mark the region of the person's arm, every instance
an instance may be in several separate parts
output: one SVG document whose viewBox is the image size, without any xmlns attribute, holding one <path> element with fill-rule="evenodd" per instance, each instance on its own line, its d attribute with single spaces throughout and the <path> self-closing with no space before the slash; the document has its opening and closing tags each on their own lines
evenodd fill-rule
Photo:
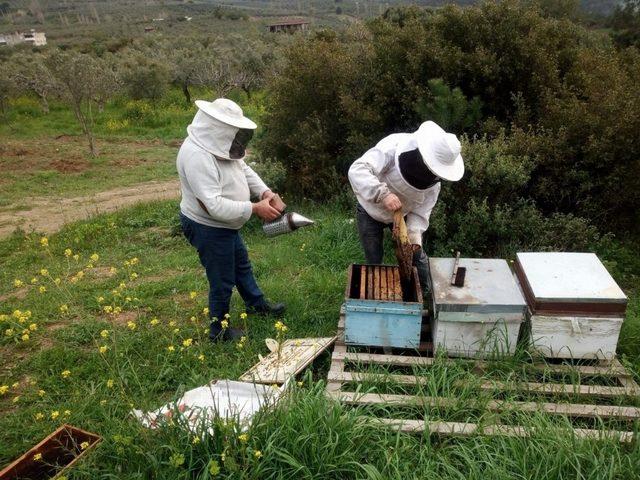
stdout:
<svg viewBox="0 0 640 480">
<path fill-rule="evenodd" d="M 262 199 L 271 198 L 273 194 L 270 189 L 263 181 L 257 173 L 245 162 L 241 160 L 242 164 L 244 173 L 247 180 L 251 195 L 254 198 Z"/>
<path fill-rule="evenodd" d="M 235 201 L 222 197 L 222 189 L 220 183 L 219 171 L 210 156 L 204 153 L 195 153 L 188 160 L 187 164 L 184 169 L 184 173 L 191 188 L 199 202 L 213 219 L 224 222 L 234 221 L 240 219 L 245 221 L 250 218 L 253 210 L 251 201 Z"/>
<path fill-rule="evenodd" d="M 422 235 L 428 228 L 431 213 L 437 201 L 441 186 L 439 182 L 427 194 L 423 203 L 412 211 L 407 214 L 406 221 L 409 239 L 412 244 L 422 246 Z"/>
<path fill-rule="evenodd" d="M 349 169 L 348 177 L 354 192 L 365 200 L 376 203 L 380 203 L 391 193 L 387 185 L 379 180 L 379 176 L 383 170 L 387 167 L 387 157 L 384 152 L 376 148 L 372 148 L 366 152 L 363 156 L 354 162 Z"/>
</svg>

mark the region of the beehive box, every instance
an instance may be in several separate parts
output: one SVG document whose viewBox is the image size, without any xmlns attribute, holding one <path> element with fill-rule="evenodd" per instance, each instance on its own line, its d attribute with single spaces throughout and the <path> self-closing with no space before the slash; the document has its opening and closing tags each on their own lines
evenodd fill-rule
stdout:
<svg viewBox="0 0 640 480">
<path fill-rule="evenodd" d="M 451 356 L 473 357 L 494 354 L 512 354 L 515 350 L 521 326 L 524 320 L 526 302 L 505 260 L 461 258 L 458 267 L 466 267 L 465 283 L 462 287 L 451 286 L 451 279 L 455 260 L 451 258 L 429 258 L 433 298 L 432 334 L 435 348 L 442 348 Z"/>
<path fill-rule="evenodd" d="M 531 311 L 531 344 L 534 351 L 548 358 L 575 358 L 610 359 L 614 357 L 628 299 L 595 254 L 589 253 L 545 252 L 518 253 L 515 268 Z"/>
<path fill-rule="evenodd" d="M 349 266 L 347 286 L 345 294 L 345 344 L 352 345 L 418 349 L 420 345 L 423 301 L 416 270 L 414 267 L 412 281 L 402 294 L 399 270 L 398 266 L 372 265 L 354 265 Z"/>
</svg>

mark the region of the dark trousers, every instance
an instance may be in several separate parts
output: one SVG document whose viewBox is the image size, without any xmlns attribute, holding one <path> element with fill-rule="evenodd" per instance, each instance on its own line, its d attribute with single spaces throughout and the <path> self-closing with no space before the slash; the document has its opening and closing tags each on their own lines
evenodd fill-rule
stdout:
<svg viewBox="0 0 640 480">
<path fill-rule="evenodd" d="M 392 229 L 393 225 L 380 222 L 371 217 L 362 206 L 358 203 L 356 210 L 357 225 L 361 244 L 364 251 L 367 264 L 381 264 L 383 259 L 383 236 L 385 228 Z M 423 291 L 430 291 L 430 277 L 429 272 L 428 259 L 422 248 L 415 252 L 413 258 L 413 265 L 416 267 L 421 287 Z"/>
<path fill-rule="evenodd" d="M 209 293 L 209 303 L 210 317 L 218 320 L 211 323 L 211 335 L 215 337 L 219 333 L 220 327 L 219 323 L 229 311 L 229 307 L 234 285 L 243 299 L 247 307 L 255 307 L 265 303 L 264 296 L 254 277 L 247 250 L 241 237 L 237 230 L 213 227 L 200 224 L 181 214 L 180 218 L 183 233 L 192 246 L 196 248 L 202 265 L 205 269 L 210 286 Z"/>
</svg>

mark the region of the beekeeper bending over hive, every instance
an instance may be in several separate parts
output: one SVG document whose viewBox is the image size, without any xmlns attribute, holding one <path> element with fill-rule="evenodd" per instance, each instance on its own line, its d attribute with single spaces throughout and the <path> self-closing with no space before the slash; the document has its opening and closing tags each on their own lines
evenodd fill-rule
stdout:
<svg viewBox="0 0 640 480">
<path fill-rule="evenodd" d="M 454 134 L 448 133 L 431 120 L 422 124 L 416 132 L 392 134 L 384 138 L 351 165 L 348 176 L 357 200 L 357 223 L 359 235 L 367 263 L 380 264 L 383 258 L 383 230 L 392 227 L 394 212 L 400 209 L 405 216 L 410 241 L 414 246 L 413 263 L 417 268 L 422 289 L 427 289 L 429 285 L 427 258 L 422 248 L 422 235 L 428 229 L 430 215 L 437 201 L 441 186 L 441 180 L 458 181 L 463 177 L 464 165 L 461 154 L 461 144 Z"/>
<path fill-rule="evenodd" d="M 229 99 L 218 99 L 213 102 L 195 101 L 199 109 L 187 130 L 188 136 L 180 148 L 177 158 L 177 168 L 180 178 L 182 197 L 180 205 L 180 216 L 183 233 L 190 243 L 197 249 L 201 264 L 205 268 L 210 287 L 209 293 L 210 337 L 213 341 L 234 339 L 244 335 L 241 330 L 225 326 L 223 322 L 228 311 L 234 285 L 246 304 L 247 313 L 270 314 L 281 314 L 285 308 L 283 304 L 271 304 L 267 302 L 254 277 L 247 250 L 238 231 L 253 214 L 264 220 L 272 220 L 280 216 L 280 212 L 269 203 L 274 194 L 254 171 L 244 162 L 246 146 L 257 126 L 254 122 L 244 116 L 241 108 Z M 250 202 L 251 197 L 258 199 L 255 203 Z"/>
</svg>

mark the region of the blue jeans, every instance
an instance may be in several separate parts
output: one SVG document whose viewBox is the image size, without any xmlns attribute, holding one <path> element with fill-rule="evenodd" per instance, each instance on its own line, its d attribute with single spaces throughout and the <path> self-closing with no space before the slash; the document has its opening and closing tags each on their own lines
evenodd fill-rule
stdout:
<svg viewBox="0 0 640 480">
<path fill-rule="evenodd" d="M 381 264 L 383 259 L 383 236 L 385 228 L 392 229 L 393 225 L 380 222 L 371 217 L 362 206 L 358 203 L 356 210 L 357 225 L 360 241 L 364 251 L 367 264 Z M 415 252 L 413 258 L 413 265 L 416 267 L 421 287 L 424 292 L 430 291 L 431 285 L 429 272 L 428 259 L 422 248 Z"/>
<path fill-rule="evenodd" d="M 264 295 L 258 286 L 253 273 L 247 250 L 241 237 L 237 230 L 207 226 L 196 222 L 180 213 L 182 230 L 189 243 L 196 248 L 202 265 L 205 269 L 210 286 L 209 293 L 209 303 L 210 317 L 218 320 L 211 323 L 211 335 L 215 337 L 220 329 L 219 323 L 229 311 L 230 302 L 234 285 L 243 299 L 247 307 L 256 307 L 265 304 Z"/>
</svg>

